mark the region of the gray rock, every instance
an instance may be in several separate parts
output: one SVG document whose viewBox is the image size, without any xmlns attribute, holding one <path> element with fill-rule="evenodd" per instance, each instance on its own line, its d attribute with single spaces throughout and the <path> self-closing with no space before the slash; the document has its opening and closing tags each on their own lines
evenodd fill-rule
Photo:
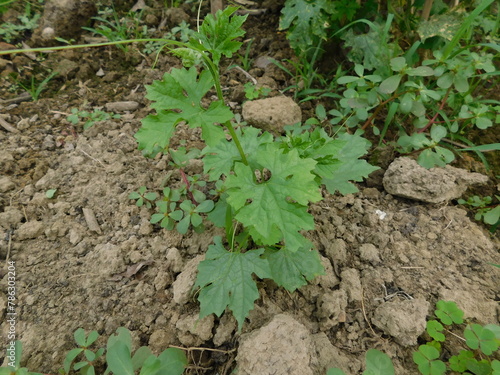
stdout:
<svg viewBox="0 0 500 375">
<path fill-rule="evenodd" d="M 347 295 L 344 290 L 341 289 L 322 294 L 317 301 L 317 315 L 320 319 L 321 330 L 326 331 L 337 325 L 346 321 L 346 310 L 348 302 Z"/>
<path fill-rule="evenodd" d="M 9 191 L 15 188 L 15 184 L 11 181 L 11 179 L 5 176 L 4 177 L 0 177 L 0 193 L 4 193 Z"/>
<path fill-rule="evenodd" d="M 237 328 L 237 323 L 235 319 L 232 315 L 228 314 L 224 314 L 220 319 L 219 323 L 217 327 L 216 332 L 213 338 L 213 342 L 216 347 L 222 346 L 225 343 L 230 341 L 233 335 Z"/>
<path fill-rule="evenodd" d="M 287 314 L 278 314 L 266 325 L 255 331 L 247 335 L 242 336 L 236 360 L 237 362 L 239 375 L 312 375 L 313 373 L 311 366 L 312 356 L 315 351 L 310 334 L 306 327 Z"/>
<path fill-rule="evenodd" d="M 180 273 L 176 279 L 173 284 L 173 301 L 178 304 L 182 305 L 188 302 L 191 296 L 191 292 L 195 282 L 197 271 L 198 264 L 204 259 L 204 255 L 199 255 L 187 262 L 184 268 L 183 272 Z"/>
<path fill-rule="evenodd" d="M 477 173 L 472 173 L 465 170 L 449 166 L 442 168 L 437 168 L 426 169 L 418 164 L 415 160 L 401 156 L 390 165 L 385 173 L 383 180 L 383 184 L 386 191 L 390 194 L 427 203 L 440 203 L 449 201 L 461 197 L 470 185 L 485 184 L 488 180 L 487 176 Z"/>
<path fill-rule="evenodd" d="M 117 102 L 107 103 L 105 106 L 107 110 L 107 111 L 114 112 L 121 112 L 132 111 L 136 110 L 139 106 L 139 103 L 135 101 L 119 101 L 121 102 Z"/>
<path fill-rule="evenodd" d="M 59 61 L 55 69 L 54 70 L 60 74 L 62 76 L 69 78 L 74 78 L 76 74 L 76 73 L 79 69 L 80 64 L 74 61 L 67 59 L 61 59 L 63 60 Z"/>
<path fill-rule="evenodd" d="M 45 229 L 44 224 L 40 221 L 30 221 L 21 225 L 15 234 L 17 239 L 20 240 L 33 239 L 43 234 Z"/>
<path fill-rule="evenodd" d="M 340 281 L 334 272 L 333 267 L 329 259 L 320 255 L 320 259 L 325 271 L 324 275 L 318 276 L 311 282 L 316 285 L 320 285 L 325 288 L 329 289 L 333 288 L 338 285 Z"/>
<path fill-rule="evenodd" d="M 189 15 L 180 8 L 174 7 L 170 8 L 170 7 L 166 10 L 165 14 L 167 21 L 167 22 L 170 27 L 174 27 L 177 26 L 184 21 L 189 24 L 190 20 L 191 20 Z"/>
<path fill-rule="evenodd" d="M 361 363 L 357 358 L 350 357 L 342 353 L 337 347 L 333 346 L 328 337 L 323 331 L 312 336 L 313 343 L 316 349 L 316 355 L 318 359 L 316 374 L 326 374 L 329 368 L 339 368 L 347 374 L 356 374 L 360 373 Z"/>
<path fill-rule="evenodd" d="M 46 190 L 58 186 L 61 178 L 61 173 L 56 171 L 52 169 L 48 169 L 45 175 L 38 180 L 35 184 L 36 189 Z"/>
<path fill-rule="evenodd" d="M 184 262 L 182 256 L 180 252 L 177 248 L 173 247 L 169 249 L 168 250 L 166 257 L 166 263 L 172 272 L 177 273 L 181 272 L 184 266 Z"/>
<path fill-rule="evenodd" d="M 372 244 L 368 243 L 367 244 L 363 244 L 361 245 L 359 250 L 360 252 L 360 256 L 361 260 L 369 262 L 373 265 L 379 264 L 381 261 L 379 255 L 379 251 L 377 247 Z"/>
<path fill-rule="evenodd" d="M 105 244 L 100 244 L 96 245 L 93 251 L 89 252 L 86 256 L 86 260 L 94 269 L 98 270 L 99 274 L 109 278 L 112 275 L 122 272 L 126 269 L 125 262 L 121 253 L 120 247 L 111 243 L 107 243 Z"/>
<path fill-rule="evenodd" d="M 183 345 L 188 346 L 198 346 L 209 340 L 213 337 L 214 315 L 211 314 L 199 320 L 199 313 L 183 315 L 176 323 L 176 327 L 179 332 L 178 338 Z"/>
<path fill-rule="evenodd" d="M 376 308 L 372 319 L 372 323 L 387 334 L 392 336 L 401 346 L 411 346 L 417 344 L 417 338 L 425 331 L 426 325 L 426 318 L 431 303 L 421 299 L 412 299 L 414 300 L 394 301 L 384 303 Z"/>
<path fill-rule="evenodd" d="M 340 289 L 345 291 L 348 297 L 349 302 L 359 302 L 363 299 L 362 293 L 362 289 L 359 271 L 353 268 L 347 268 L 342 271 L 340 276 L 341 280 Z"/>
<path fill-rule="evenodd" d="M 270 98 L 248 101 L 243 104 L 242 113 L 243 117 L 249 124 L 270 132 L 277 134 L 283 133 L 285 125 L 293 125 L 302 121 L 302 114 L 300 108 L 290 97 L 280 96 Z"/>
<path fill-rule="evenodd" d="M 12 226 L 16 227 L 22 220 L 24 216 L 23 213 L 19 210 L 13 207 L 7 207 L 4 212 L 0 213 L 0 226 L 6 229 L 7 229 L 11 226 Z"/>
<path fill-rule="evenodd" d="M 168 325 L 160 329 L 154 330 L 149 339 L 148 346 L 155 352 L 160 353 L 171 345 L 175 345 L 177 342 L 176 334 L 174 329 L 173 329 Z"/>
</svg>

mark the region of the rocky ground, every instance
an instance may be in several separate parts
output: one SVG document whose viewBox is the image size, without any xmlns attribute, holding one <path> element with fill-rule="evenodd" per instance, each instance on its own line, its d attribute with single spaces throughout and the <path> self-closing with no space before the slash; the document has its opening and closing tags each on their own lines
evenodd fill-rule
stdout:
<svg viewBox="0 0 500 375">
<path fill-rule="evenodd" d="M 0 126 L 0 259 L 16 261 L 17 333 L 23 343 L 25 365 L 33 371 L 55 374 L 61 366 L 65 353 L 74 347 L 72 333 L 79 327 L 101 333 L 100 345 L 122 325 L 130 330 L 137 345 L 148 345 L 156 354 L 171 346 L 186 347 L 190 360 L 188 374 L 229 374 L 237 367 L 239 374 L 324 374 L 329 367 L 340 367 L 349 374 L 361 374 L 366 349 L 379 348 L 392 358 L 398 374 L 418 374 L 411 354 L 424 341 L 425 322 L 439 299 L 455 301 L 471 322 L 500 324 L 500 270 L 488 263 L 500 264 L 499 241 L 455 203 L 471 184 L 496 189 L 495 172 L 485 175 L 454 168 L 425 171 L 410 159 L 386 157 L 379 170 L 358 186 L 361 192 L 343 197 L 326 194 L 324 200 L 310 209 L 316 219 L 316 229 L 308 234 L 320 253 L 327 273 L 291 295 L 268 280 L 259 284 L 261 296 L 240 333 L 231 314 L 198 320 L 199 306 L 191 292 L 197 267 L 218 229 L 210 227 L 204 234 L 168 232 L 149 222 L 151 210 L 136 206 L 127 196 L 144 185 L 153 190 L 180 185 L 180 173 L 170 167 L 166 156 L 150 160 L 142 156 L 133 137 L 149 110 L 144 87 L 179 62 L 174 58 L 163 55 L 153 69 L 154 56 L 142 55 L 132 48 L 127 56 L 117 49 L 105 48 L 51 53 L 41 62 L 24 55 L 10 58 L 2 69 L 50 67 L 61 73 L 51 81 L 48 92 L 36 101 L 5 101 L 0 104 L 1 117 L 8 126 Z M 279 5 L 269 2 L 266 13 L 251 15 L 245 27 L 249 37 L 254 38 L 252 58 L 262 64 L 249 71 L 277 97 L 288 82 L 282 71 L 266 63 L 267 57 L 284 58 L 285 35 L 276 33 Z M 267 102 L 258 104 L 259 111 L 243 103 L 243 85 L 249 79 L 243 74 L 232 71 L 223 77 L 229 104 L 249 122 L 265 122 Z M 85 131 L 65 119 L 72 108 L 98 108 L 121 114 L 121 118 L 102 121 Z M 265 126 L 274 127 L 297 118 L 305 120 L 308 109 L 281 97 L 280 110 Z M 5 317 L 7 273 L 1 268 L 0 314 Z M 18 98 L 21 92 L 7 92 L 12 83 L 4 73 L 1 85 L 2 99 Z M 176 137 L 198 145 L 198 133 L 184 129 Z M 9 325 L 4 318 L 0 324 L 0 334 L 5 345 Z M 195 161 L 187 169 L 187 173 L 202 173 L 200 164 Z M 52 199 L 45 194 L 51 189 L 58 189 Z M 180 11 L 178 15 L 192 21 L 192 16 Z M 462 345 L 459 341 L 450 344 L 455 349 Z"/>
</svg>

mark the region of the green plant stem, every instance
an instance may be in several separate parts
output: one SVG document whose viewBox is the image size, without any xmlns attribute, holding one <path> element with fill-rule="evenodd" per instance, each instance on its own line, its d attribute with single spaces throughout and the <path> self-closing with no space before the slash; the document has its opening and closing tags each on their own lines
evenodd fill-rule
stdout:
<svg viewBox="0 0 500 375">
<path fill-rule="evenodd" d="M 373 120 L 378 114 L 383 107 L 388 103 L 394 100 L 398 97 L 405 93 L 400 93 L 402 94 L 395 94 L 393 95 L 388 99 L 380 103 L 372 114 L 365 122 L 361 129 L 366 130 Z"/>
<path fill-rule="evenodd" d="M 194 197 L 191 191 L 190 190 L 190 184 L 184 171 L 182 168 L 179 168 L 179 169 L 182 179 L 186 186 L 186 193 L 189 198 L 193 204 L 193 205 L 198 206 L 198 204 L 194 198 Z"/>
<path fill-rule="evenodd" d="M 428 123 L 422 128 L 418 130 L 417 129 L 417 133 L 421 133 L 425 131 L 434 124 L 434 123 L 436 119 L 439 114 L 439 111 L 443 109 L 445 104 L 446 104 L 449 94 L 451 90 L 452 86 L 450 86 L 447 90 L 446 94 L 445 95 L 440 104 L 439 109 L 435 114 L 432 119 L 430 119 Z"/>
<path fill-rule="evenodd" d="M 211 59 L 203 52 L 199 51 L 211 74 L 215 83 L 216 92 L 219 100 L 224 101 L 222 90 L 220 83 L 220 77 L 217 69 Z M 230 120 L 224 123 L 230 134 L 237 148 L 243 163 L 248 166 L 248 162 L 245 154 L 238 137 L 232 125 Z"/>
</svg>

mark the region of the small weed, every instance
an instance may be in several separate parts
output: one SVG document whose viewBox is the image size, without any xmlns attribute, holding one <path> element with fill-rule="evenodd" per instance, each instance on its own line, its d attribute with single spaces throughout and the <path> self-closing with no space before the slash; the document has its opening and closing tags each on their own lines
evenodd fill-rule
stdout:
<svg viewBox="0 0 500 375">
<path fill-rule="evenodd" d="M 163 351 L 159 356 L 155 356 L 148 347 L 141 347 L 134 351 L 133 350 L 131 333 L 125 328 L 121 327 L 117 329 L 116 334 L 109 337 L 105 348 L 100 348 L 94 351 L 91 348 L 99 337 L 98 331 L 93 331 L 87 334 L 81 327 L 74 332 L 74 338 L 78 347 L 69 351 L 64 360 L 63 367 L 59 371 L 60 375 L 78 374 L 83 375 L 94 375 L 98 367 L 106 366 L 105 374 L 133 375 L 138 372 L 143 375 L 182 375 L 187 365 L 187 359 L 185 354 L 182 350 L 175 348 L 169 348 Z M 7 348 L 7 367 L 0 367 L 0 375 L 44 375 L 40 373 L 31 372 L 26 368 L 21 368 L 22 345 L 20 341 L 16 341 Z"/>
<path fill-rule="evenodd" d="M 41 17 L 41 13 L 33 12 L 30 2 L 26 2 L 26 6 L 24 10 L 24 13 L 18 16 L 18 23 L 3 23 L 0 27 L 0 37 L 4 42 L 10 43 L 20 39 L 24 36 L 25 33 L 30 32 L 35 29 L 38 25 L 38 21 Z M 0 3 L 0 10 L 7 6 L 9 4 L 14 2 L 12 1 L 5 1 Z"/>
<path fill-rule="evenodd" d="M 462 349 L 457 347 L 447 348 L 448 356 L 447 361 L 443 361 L 443 348 L 446 344 L 446 334 L 452 326 L 462 324 L 464 313 L 454 302 L 439 300 L 436 305 L 435 315 L 440 320 L 431 320 L 427 322 L 426 332 L 434 340 L 418 347 L 417 351 L 413 353 L 413 359 L 421 375 L 443 375 L 449 373 L 484 375 L 500 375 L 500 361 L 489 357 L 498 352 L 500 345 L 500 326 L 493 324 L 482 326 L 478 324 L 468 324 L 464 331 L 464 336 L 462 340 L 467 348 Z M 366 354 L 366 369 L 362 375 L 370 375 L 377 374 L 394 375 L 394 368 L 389 356 L 377 350 L 371 349 Z M 337 368 L 328 369 L 327 375 L 346 375 L 343 371 Z M 452 336 L 460 337 L 454 334 Z"/>
<path fill-rule="evenodd" d="M 463 199 L 459 199 L 458 202 L 459 204 L 469 206 L 476 212 L 474 218 L 478 221 L 483 221 L 485 224 L 492 225 L 492 229 L 493 231 L 498 227 L 500 219 L 500 204 L 492 204 L 493 199 L 490 196 L 482 197 L 475 195 L 468 198 L 467 201 Z M 498 202 L 500 200 L 500 196 L 495 196 Z"/>
<path fill-rule="evenodd" d="M 153 202 L 157 199 L 158 195 L 156 193 L 152 192 L 147 192 L 147 187 L 145 186 L 141 186 L 138 191 L 139 192 L 131 192 L 129 195 L 129 199 L 136 200 L 136 206 L 141 207 L 144 205 L 148 208 L 152 208 L 152 202 Z"/>
<path fill-rule="evenodd" d="M 500 367 L 500 361 L 488 357 L 497 352 L 500 346 L 500 326 L 492 324 L 483 326 L 473 323 L 466 325 L 463 341 L 465 345 L 463 349 L 457 348 L 452 348 L 451 356 L 444 362 L 442 354 L 442 347 L 446 345 L 446 334 L 452 327 L 463 323 L 464 312 L 453 302 L 439 300 L 436 305 L 435 315 L 438 319 L 427 321 L 426 333 L 434 340 L 419 346 L 418 351 L 413 353 L 413 359 L 422 375 L 443 375 L 449 370 L 466 374 L 496 374 Z"/>
<path fill-rule="evenodd" d="M 101 16 L 93 17 L 93 20 L 100 22 L 96 28 L 84 27 L 82 29 L 89 31 L 95 34 L 103 36 L 111 42 L 118 41 L 124 41 L 128 39 L 139 39 L 147 37 L 149 33 L 147 26 L 142 24 L 142 13 L 137 14 L 135 13 L 129 13 L 126 17 L 120 18 L 116 12 L 109 9 L 101 12 Z M 128 52 L 128 46 L 125 44 L 121 44 L 117 46 L 124 52 Z M 112 19 L 108 19 L 108 15 L 111 15 Z"/>
<path fill-rule="evenodd" d="M 59 73 L 55 72 L 52 72 L 40 82 L 37 82 L 34 75 L 31 76 L 29 83 L 24 83 L 19 80 L 12 75 L 11 76 L 18 86 L 22 88 L 29 93 L 34 102 L 38 100 L 42 92 L 46 87 L 50 80 L 55 77 Z"/>
<path fill-rule="evenodd" d="M 250 55 L 251 47 L 254 41 L 254 39 L 250 39 L 248 42 L 243 55 L 239 54 L 237 54 L 238 59 L 243 70 L 247 71 L 248 72 L 251 68 L 251 64 L 252 66 L 253 59 L 250 58 Z"/>
<path fill-rule="evenodd" d="M 249 82 L 244 85 L 245 96 L 248 100 L 252 100 L 256 99 L 260 97 L 266 97 L 270 94 L 271 90 L 270 88 L 266 87 L 258 87 L 252 83 L 250 82 Z"/>
<path fill-rule="evenodd" d="M 67 116 L 66 120 L 75 125 L 82 121 L 84 121 L 83 129 L 85 130 L 93 126 L 95 122 L 104 121 L 111 119 L 117 119 L 121 118 L 121 115 L 102 111 L 103 110 L 96 109 L 92 112 L 77 109 L 72 107 L 71 114 Z"/>
</svg>

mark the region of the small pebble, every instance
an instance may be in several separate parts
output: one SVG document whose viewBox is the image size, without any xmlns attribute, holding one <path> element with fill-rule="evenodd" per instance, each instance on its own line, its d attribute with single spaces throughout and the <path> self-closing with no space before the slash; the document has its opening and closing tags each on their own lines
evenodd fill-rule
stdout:
<svg viewBox="0 0 500 375">
<path fill-rule="evenodd" d="M 121 112 L 132 111 L 136 110 L 139 106 L 139 103 L 134 101 L 123 101 L 121 102 L 117 102 L 107 103 L 105 106 L 107 110 L 107 111 L 114 112 Z"/>
</svg>

